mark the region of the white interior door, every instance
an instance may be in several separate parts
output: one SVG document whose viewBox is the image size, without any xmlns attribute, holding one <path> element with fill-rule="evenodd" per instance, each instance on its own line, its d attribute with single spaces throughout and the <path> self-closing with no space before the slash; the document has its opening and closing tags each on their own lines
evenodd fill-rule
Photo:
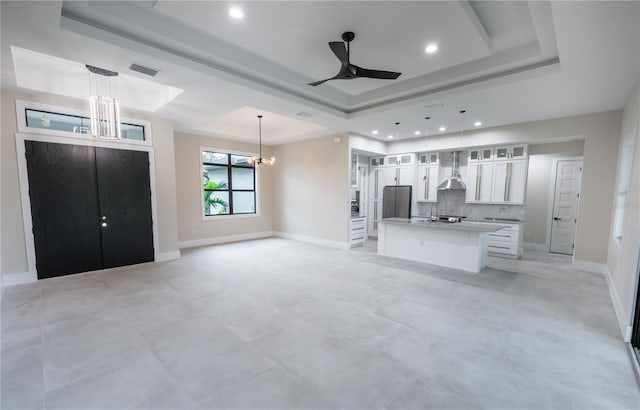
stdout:
<svg viewBox="0 0 640 410">
<path fill-rule="evenodd" d="M 555 188 L 552 220 L 551 229 L 550 252 L 573 255 L 576 221 L 579 197 L 581 170 L 582 172 L 582 160 L 559 160 L 557 163 Z"/>
</svg>

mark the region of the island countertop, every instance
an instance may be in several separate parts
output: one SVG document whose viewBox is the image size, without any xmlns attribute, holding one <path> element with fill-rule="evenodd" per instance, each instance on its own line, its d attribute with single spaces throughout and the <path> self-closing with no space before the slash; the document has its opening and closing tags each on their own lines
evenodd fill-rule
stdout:
<svg viewBox="0 0 640 410">
<path fill-rule="evenodd" d="M 424 228 L 430 228 L 452 230 L 461 230 L 477 232 L 494 232 L 506 227 L 509 225 L 501 225 L 470 221 L 465 221 L 452 223 L 446 222 L 436 222 L 432 221 L 428 218 L 413 218 L 409 219 L 405 218 L 385 218 L 378 222 L 402 225 L 406 225 Z"/>
</svg>

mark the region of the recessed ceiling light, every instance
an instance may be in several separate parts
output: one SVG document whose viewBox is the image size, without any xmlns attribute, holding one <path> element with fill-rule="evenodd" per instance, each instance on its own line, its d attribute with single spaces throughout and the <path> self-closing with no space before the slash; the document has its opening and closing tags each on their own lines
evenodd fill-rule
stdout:
<svg viewBox="0 0 640 410">
<path fill-rule="evenodd" d="M 442 132 L 446 131 L 446 127 L 442 126 L 439 128 L 440 133 L 441 132 Z"/>
<path fill-rule="evenodd" d="M 388 135 L 387 139 L 388 138 L 389 139 L 393 139 L 394 138 L 393 135 Z"/>
<path fill-rule="evenodd" d="M 236 7 L 233 7 L 229 9 L 229 16 L 235 19 L 242 19 L 244 15 L 242 10 L 240 8 Z"/>
<path fill-rule="evenodd" d="M 377 130 L 373 130 L 371 133 L 373 134 L 371 135 L 377 135 L 378 133 L 378 131 Z"/>
<path fill-rule="evenodd" d="M 427 45 L 425 49 L 425 52 L 429 54 L 435 53 L 438 49 L 438 47 L 436 43 L 431 43 Z"/>
<path fill-rule="evenodd" d="M 482 125 L 482 122 L 480 121 L 476 121 L 474 124 L 474 126 L 478 127 Z"/>
<path fill-rule="evenodd" d="M 420 131 L 418 130 L 414 132 L 414 135 L 418 136 L 419 134 L 420 136 Z"/>
</svg>

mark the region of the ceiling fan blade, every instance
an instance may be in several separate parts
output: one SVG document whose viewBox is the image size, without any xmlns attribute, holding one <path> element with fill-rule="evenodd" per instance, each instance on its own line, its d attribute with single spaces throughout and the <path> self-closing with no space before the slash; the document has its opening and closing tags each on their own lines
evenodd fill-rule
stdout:
<svg viewBox="0 0 640 410">
<path fill-rule="evenodd" d="M 329 80 L 333 79 L 334 78 L 331 78 L 323 80 L 313 82 L 311 83 L 306 84 L 314 87 L 320 85 Z"/>
<path fill-rule="evenodd" d="M 346 48 L 344 42 L 328 42 L 329 46 L 338 59 L 344 64 L 348 64 L 348 57 Z"/>
<path fill-rule="evenodd" d="M 373 78 L 380 79 L 395 79 L 399 77 L 402 73 L 396 72 L 366 69 L 353 65 L 355 69 L 356 76 L 361 77 Z"/>
</svg>

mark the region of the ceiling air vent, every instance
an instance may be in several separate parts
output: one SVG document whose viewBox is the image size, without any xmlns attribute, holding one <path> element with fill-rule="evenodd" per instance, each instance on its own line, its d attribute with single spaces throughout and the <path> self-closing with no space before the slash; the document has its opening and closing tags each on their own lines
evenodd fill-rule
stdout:
<svg viewBox="0 0 640 410">
<path fill-rule="evenodd" d="M 159 71 L 151 68 L 146 67 L 133 63 L 132 63 L 129 68 L 130 70 L 138 72 L 152 77 L 156 75 Z"/>
</svg>

